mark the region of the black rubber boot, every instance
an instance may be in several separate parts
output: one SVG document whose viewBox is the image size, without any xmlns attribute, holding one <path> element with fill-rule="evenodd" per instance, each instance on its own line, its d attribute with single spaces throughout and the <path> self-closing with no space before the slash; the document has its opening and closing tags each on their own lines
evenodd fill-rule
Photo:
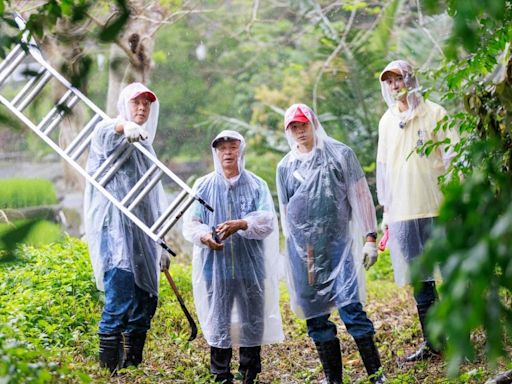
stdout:
<svg viewBox="0 0 512 384">
<path fill-rule="evenodd" d="M 255 381 L 257 376 L 261 371 L 261 348 L 259 345 L 254 347 L 240 347 L 240 366 L 239 371 L 242 375 L 243 379 L 243 384 L 253 384 Z"/>
<path fill-rule="evenodd" d="M 143 351 L 145 343 L 146 337 L 146 332 L 142 333 L 124 333 L 124 345 L 125 359 L 123 364 L 123 368 L 131 366 L 137 367 L 142 361 Z"/>
<path fill-rule="evenodd" d="M 371 382 L 377 384 L 385 383 L 386 379 L 384 375 L 378 373 L 381 367 L 380 357 L 374 341 L 373 336 L 368 336 L 361 338 L 355 339 L 356 344 L 360 353 L 361 357 Z"/>
<path fill-rule="evenodd" d="M 417 351 L 407 357 L 405 361 L 410 362 L 429 359 L 441 353 L 435 349 L 432 344 L 429 340 L 426 331 L 426 317 L 429 309 L 434 303 L 434 302 L 426 304 L 418 304 L 417 307 L 418 314 L 422 331 L 424 340 L 425 340 L 421 345 Z"/>
<path fill-rule="evenodd" d="M 233 376 L 230 371 L 230 366 L 232 355 L 232 348 L 224 348 L 210 347 L 210 353 L 211 359 L 210 368 L 212 373 L 215 377 L 215 382 L 229 384 L 233 383 Z"/>
<path fill-rule="evenodd" d="M 340 343 L 338 338 L 334 339 L 326 342 L 315 342 L 315 343 L 323 369 L 325 374 L 326 380 L 328 384 L 342 384 L 342 361 Z"/>
<path fill-rule="evenodd" d="M 98 333 L 99 337 L 99 355 L 100 367 L 104 368 L 108 368 L 112 374 L 115 374 L 122 365 L 123 355 L 123 348 L 122 337 L 121 333 Z"/>
</svg>

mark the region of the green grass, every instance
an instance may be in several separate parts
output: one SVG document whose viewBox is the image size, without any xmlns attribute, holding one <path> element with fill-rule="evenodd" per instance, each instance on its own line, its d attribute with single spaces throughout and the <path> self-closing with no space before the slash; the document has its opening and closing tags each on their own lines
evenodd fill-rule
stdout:
<svg viewBox="0 0 512 384">
<path fill-rule="evenodd" d="M 57 241 L 62 238 L 62 232 L 59 225 L 45 220 L 39 220 L 32 225 L 26 234 L 19 240 L 25 244 L 37 246 Z M 31 222 L 30 220 L 19 220 L 8 224 L 6 223 L 0 223 L 0 250 L 7 249 L 7 243 L 11 241 L 10 237 L 13 236 L 11 231 L 15 230 Z"/>
<path fill-rule="evenodd" d="M 162 277 L 157 312 L 152 322 L 144 354 L 144 362 L 139 369 L 128 369 L 118 378 L 110 378 L 108 372 L 98 369 L 97 352 L 98 345 L 97 326 L 103 305 L 103 294 L 96 289 L 86 245 L 80 240 L 67 238 L 60 242 L 39 247 L 21 246 L 17 251 L 15 258 L 0 263 L 0 383 L 153 383 L 213 383 L 209 370 L 209 348 L 199 332 L 198 339 L 188 342 L 189 326 L 169 285 Z M 446 365 L 441 359 L 402 366 L 397 363 L 400 358 L 413 350 L 420 343 L 420 330 L 410 289 L 398 289 L 389 275 L 386 257 L 381 257 L 372 276 L 367 282 L 368 294 L 366 310 L 376 329 L 376 339 L 384 369 L 390 384 L 419 383 L 468 384 L 484 383 L 495 371 L 487 368 L 484 356 L 485 341 L 478 332 L 472 339 L 480 352 L 475 362 L 463 364 L 460 375 L 453 379 L 446 379 Z M 317 384 L 323 376 L 314 345 L 307 335 L 304 321 L 299 319 L 290 311 L 288 291 L 281 283 L 281 311 L 286 338 L 283 343 L 263 347 L 263 363 L 262 382 L 269 384 Z M 344 371 L 344 383 L 364 384 L 368 383 L 356 346 L 335 313 L 330 317 L 338 325 L 338 336 L 342 342 Z M 171 273 L 192 315 L 196 317 L 192 294 L 190 265 L 172 263 Z M 233 360 L 233 372 L 239 366 L 236 349 Z M 499 368 L 503 370 L 507 362 L 501 362 Z M 385 276 L 383 280 L 374 277 Z"/>
<path fill-rule="evenodd" d="M 50 181 L 42 179 L 0 179 L 0 209 L 9 208 L 21 208 L 42 205 L 51 205 L 57 203 L 57 199 L 55 189 L 53 185 Z"/>
</svg>

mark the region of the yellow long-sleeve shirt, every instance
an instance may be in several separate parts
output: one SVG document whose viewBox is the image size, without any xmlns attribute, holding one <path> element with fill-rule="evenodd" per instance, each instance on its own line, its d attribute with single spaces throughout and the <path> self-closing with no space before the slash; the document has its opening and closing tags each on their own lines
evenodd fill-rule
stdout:
<svg viewBox="0 0 512 384">
<path fill-rule="evenodd" d="M 417 106 L 404 128 L 400 128 L 400 115 L 397 109 L 393 111 L 389 110 L 382 117 L 379 124 L 379 137 L 377 159 L 377 186 L 379 201 L 385 208 L 389 222 L 402 221 L 437 216 L 442 197 L 438 184 L 438 177 L 445 172 L 445 165 L 450 158 L 450 154 L 445 152 L 443 145 L 439 147 L 427 156 L 416 152 L 416 148 L 431 140 L 436 142 L 443 141 L 447 136 L 453 142 L 459 139 L 455 132 L 439 130 L 434 132 L 437 124 L 446 114 L 445 108 L 426 99 Z"/>
</svg>

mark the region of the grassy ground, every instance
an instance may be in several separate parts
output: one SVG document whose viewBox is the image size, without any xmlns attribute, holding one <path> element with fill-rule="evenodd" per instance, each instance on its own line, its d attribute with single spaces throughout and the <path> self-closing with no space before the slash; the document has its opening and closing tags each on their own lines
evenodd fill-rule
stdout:
<svg viewBox="0 0 512 384">
<path fill-rule="evenodd" d="M 130 369 L 113 378 L 98 368 L 96 326 L 102 306 L 102 298 L 93 285 L 86 246 L 78 240 L 68 239 L 62 243 L 39 248 L 24 248 L 14 261 L 0 262 L 0 336 L 0 383 L 213 383 L 208 371 L 209 361 L 209 348 L 199 332 L 198 339 L 188 343 L 188 325 L 168 284 L 162 279 L 160 302 L 147 343 L 144 362 L 140 369 Z M 475 334 L 473 340 L 479 352 L 475 362 L 463 364 L 460 377 L 448 380 L 444 374 L 445 364 L 441 359 L 407 365 L 400 362 L 405 355 L 413 351 L 420 341 L 420 332 L 412 297 L 408 289 L 398 289 L 391 280 L 388 260 L 384 256 L 369 275 L 367 312 L 375 324 L 377 345 L 381 353 L 385 373 L 392 383 L 483 383 L 496 371 L 487 369 L 483 355 L 484 341 L 481 335 Z M 260 383 L 319 383 L 323 376 L 314 346 L 306 334 L 305 322 L 297 319 L 290 309 L 286 288 L 282 285 L 281 306 L 286 338 L 284 343 L 262 347 L 263 371 L 260 377 Z M 366 375 L 354 343 L 335 314 L 335 319 L 342 344 L 345 383 L 367 383 Z M 189 265 L 174 263 L 171 272 L 191 312 L 195 314 L 191 292 Z M 237 367 L 237 353 L 234 353 L 233 372 Z M 506 368 L 502 361 L 497 370 Z"/>
</svg>

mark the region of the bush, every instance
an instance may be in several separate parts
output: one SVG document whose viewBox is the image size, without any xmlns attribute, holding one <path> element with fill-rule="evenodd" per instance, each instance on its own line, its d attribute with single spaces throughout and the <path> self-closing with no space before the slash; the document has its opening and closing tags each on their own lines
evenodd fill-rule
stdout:
<svg viewBox="0 0 512 384">
<path fill-rule="evenodd" d="M 62 233 L 59 225 L 45 220 L 38 220 L 34 221 L 28 220 L 20 220 L 8 224 L 0 223 L 0 250 L 10 249 L 10 244 L 5 244 L 14 241 L 36 246 L 39 245 L 46 244 L 57 241 L 61 238 Z M 24 226 L 28 226 L 26 233 L 23 234 L 22 238 L 17 239 L 15 233 L 17 229 L 21 230 Z"/>
<path fill-rule="evenodd" d="M 57 204 L 57 200 L 56 193 L 53 185 L 50 181 L 42 179 L 4 179 L 0 181 L 0 209 L 7 208 L 22 208 L 32 206 Z"/>
<path fill-rule="evenodd" d="M 18 257 L 15 261 L 0 263 L 0 340 L 0 355 L 4 356 L 0 361 L 0 382 L 16 383 L 91 382 L 87 375 L 73 368 L 73 356 L 78 354 L 88 356 L 95 355 L 97 342 L 95 336 L 100 309 L 100 293 L 94 284 L 86 246 L 79 240 L 68 238 L 63 242 L 45 246 L 37 249 L 26 245 L 18 249 Z"/>
</svg>

